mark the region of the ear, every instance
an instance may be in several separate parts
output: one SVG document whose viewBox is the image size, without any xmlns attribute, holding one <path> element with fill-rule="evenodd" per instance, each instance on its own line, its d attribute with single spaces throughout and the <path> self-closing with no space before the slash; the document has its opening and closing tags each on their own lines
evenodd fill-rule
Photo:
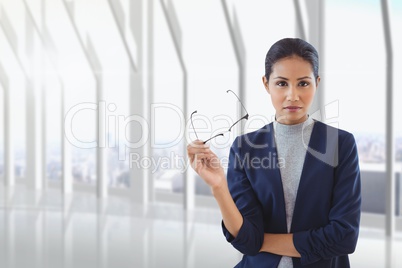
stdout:
<svg viewBox="0 0 402 268">
<path fill-rule="evenodd" d="M 316 80 L 316 87 L 318 90 L 318 86 L 319 84 L 321 79 L 319 75 Z"/>
<path fill-rule="evenodd" d="M 270 94 L 269 83 L 265 75 L 263 76 L 262 77 L 262 81 L 266 90 L 268 93 L 269 94 Z"/>
</svg>

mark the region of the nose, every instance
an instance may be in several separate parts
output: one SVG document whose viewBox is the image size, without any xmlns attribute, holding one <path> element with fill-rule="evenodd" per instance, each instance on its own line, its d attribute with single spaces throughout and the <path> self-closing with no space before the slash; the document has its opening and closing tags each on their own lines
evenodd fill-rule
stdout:
<svg viewBox="0 0 402 268">
<path fill-rule="evenodd" d="M 292 86 L 289 86 L 287 94 L 287 100 L 289 101 L 293 101 L 291 102 L 297 101 L 299 100 L 299 96 L 296 88 Z"/>
</svg>

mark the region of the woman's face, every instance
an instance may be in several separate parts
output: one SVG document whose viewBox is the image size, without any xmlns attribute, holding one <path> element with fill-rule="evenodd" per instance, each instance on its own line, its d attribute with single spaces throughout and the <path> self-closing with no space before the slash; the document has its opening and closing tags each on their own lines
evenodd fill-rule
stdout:
<svg viewBox="0 0 402 268">
<path fill-rule="evenodd" d="M 268 93 L 270 94 L 272 103 L 276 111 L 276 120 L 281 123 L 290 125 L 303 122 L 307 119 L 309 107 L 311 106 L 320 79 L 319 77 L 315 80 L 311 64 L 298 56 L 293 56 L 279 60 L 273 65 L 271 74 L 268 82 L 265 76 L 263 76 L 263 83 Z"/>
</svg>

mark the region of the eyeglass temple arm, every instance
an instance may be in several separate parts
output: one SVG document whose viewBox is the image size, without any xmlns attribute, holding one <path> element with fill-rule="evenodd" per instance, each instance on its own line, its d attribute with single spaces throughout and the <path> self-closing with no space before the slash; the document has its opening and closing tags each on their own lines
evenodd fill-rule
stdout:
<svg viewBox="0 0 402 268">
<path fill-rule="evenodd" d="M 234 94 L 242 106 L 244 110 L 245 110 L 247 114 L 238 120 L 230 127 L 228 131 L 230 132 L 233 127 L 239 122 L 244 119 L 248 120 L 249 115 L 243 104 L 240 99 L 237 95 L 236 93 L 231 90 L 227 90 L 226 92 L 228 93 L 230 92 Z M 219 136 L 224 136 L 223 132 L 210 138 L 203 142 L 204 144 L 211 140 L 212 139 Z M 195 130 L 192 119 L 192 115 L 195 113 L 197 113 L 197 111 L 194 111 L 191 115 L 190 117 L 191 123 L 197 138 L 198 140 L 198 136 Z"/>
<path fill-rule="evenodd" d="M 194 113 L 197 113 L 197 110 L 195 110 L 195 111 L 191 113 L 190 118 L 191 124 L 193 128 L 195 134 L 197 138 L 198 139 L 199 139 L 194 127 L 192 117 Z"/>
<path fill-rule="evenodd" d="M 230 132 L 233 127 L 239 122 L 244 119 L 248 120 L 249 115 L 247 114 L 241 118 L 234 123 L 229 129 L 228 131 Z M 210 138 L 203 142 L 204 144 L 211 140 L 211 139 L 215 138 L 219 136 L 225 136 L 223 135 L 225 134 L 222 133 L 218 134 Z"/>
<path fill-rule="evenodd" d="M 241 101 L 240 99 L 235 92 L 231 90 L 228 90 L 225 92 L 229 93 L 229 92 L 233 93 L 240 103 L 243 108 L 246 112 L 247 116 L 248 114 L 248 113 L 245 107 Z"/>
<path fill-rule="evenodd" d="M 217 137 L 220 136 L 225 136 L 223 135 L 225 134 L 221 133 L 219 134 L 218 134 L 210 138 L 203 142 L 205 144 L 212 139 Z"/>
<path fill-rule="evenodd" d="M 230 132 L 233 127 L 239 122 L 244 119 L 248 120 L 249 115 L 247 114 L 238 120 L 233 124 L 232 125 L 229 129 L 228 131 Z"/>
</svg>

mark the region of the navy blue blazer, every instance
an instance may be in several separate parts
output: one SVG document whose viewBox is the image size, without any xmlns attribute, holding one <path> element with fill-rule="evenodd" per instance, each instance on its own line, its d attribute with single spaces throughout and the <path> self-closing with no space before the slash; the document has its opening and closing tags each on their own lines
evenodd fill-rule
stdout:
<svg viewBox="0 0 402 268">
<path fill-rule="evenodd" d="M 358 238 L 361 206 L 361 190 L 359 164 L 356 145 L 353 135 L 347 132 L 327 125 L 319 121 L 315 121 L 307 151 L 297 194 L 290 233 L 293 233 L 293 241 L 296 249 L 301 254 L 301 258 L 292 258 L 294 267 L 328 267 L 345 268 L 350 267 L 349 263 L 348 254 L 354 252 Z M 249 267 L 254 268 L 265 267 L 269 268 L 278 266 L 281 256 L 259 251 L 262 245 L 264 233 L 287 233 L 285 203 L 278 159 L 274 136 L 273 124 L 271 123 L 258 130 L 240 136 L 235 139 L 230 150 L 227 178 L 230 192 L 243 217 L 243 224 L 238 234 L 235 238 L 229 233 L 222 222 L 222 228 L 227 240 L 244 255 L 241 261 L 236 267 Z"/>
</svg>

